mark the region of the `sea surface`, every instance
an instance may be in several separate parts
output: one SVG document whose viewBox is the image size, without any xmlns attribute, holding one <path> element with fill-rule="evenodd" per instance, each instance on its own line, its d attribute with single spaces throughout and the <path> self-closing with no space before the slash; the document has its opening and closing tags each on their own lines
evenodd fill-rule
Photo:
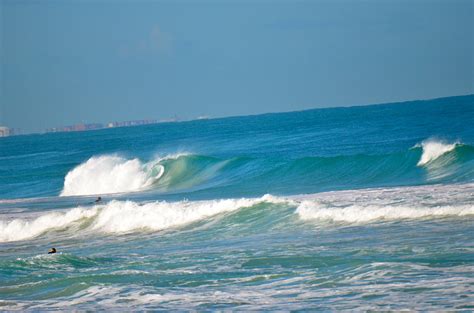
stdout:
<svg viewBox="0 0 474 313">
<path fill-rule="evenodd" d="M 42 134 L 0 138 L 0 310 L 182 310 L 426 310 L 474 310 L 474 95 L 431 100 L 181 122 L 83 132 Z M 59 253 L 48 255 L 50 247 L 55 247 Z M 103 201 L 94 203 L 99 195 Z"/>
</svg>

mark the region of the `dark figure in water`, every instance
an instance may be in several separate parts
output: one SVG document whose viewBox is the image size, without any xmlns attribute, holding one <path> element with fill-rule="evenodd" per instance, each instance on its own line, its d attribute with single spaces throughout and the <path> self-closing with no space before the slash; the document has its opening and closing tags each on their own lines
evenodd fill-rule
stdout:
<svg viewBox="0 0 474 313">
<path fill-rule="evenodd" d="M 95 201 L 95 203 L 98 203 L 102 201 L 102 198 L 99 196 Z"/>
<path fill-rule="evenodd" d="M 48 251 L 48 254 L 55 254 L 56 253 L 56 249 L 54 247 L 52 248 Z"/>
</svg>

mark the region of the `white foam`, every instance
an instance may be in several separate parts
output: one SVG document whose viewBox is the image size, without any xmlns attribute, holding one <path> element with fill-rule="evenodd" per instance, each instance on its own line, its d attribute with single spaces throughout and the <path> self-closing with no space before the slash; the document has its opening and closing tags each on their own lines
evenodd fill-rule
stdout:
<svg viewBox="0 0 474 313">
<path fill-rule="evenodd" d="M 117 156 L 107 156 L 92 157 L 72 170 L 65 176 L 64 187 L 60 195 L 62 196 L 83 195 L 88 195 L 137 191 L 147 188 L 162 176 L 164 171 L 163 166 L 157 164 L 160 160 L 155 161 L 143 164 L 139 159 L 127 159 Z M 150 175 L 151 171 L 154 166 L 159 166 L 158 174 Z"/>
<path fill-rule="evenodd" d="M 474 215 L 474 207 L 466 205 L 458 206 L 444 206 L 427 208 L 400 206 L 384 206 L 370 205 L 364 206 L 354 205 L 342 208 L 338 207 L 327 207 L 319 203 L 310 201 L 303 201 L 298 207 L 296 211 L 303 220 L 316 220 L 351 223 L 367 223 L 377 221 L 390 221 L 404 219 L 410 219 L 431 218 L 443 216 L 459 216 Z"/>
<path fill-rule="evenodd" d="M 417 164 L 418 166 L 422 166 L 436 159 L 442 155 L 446 153 L 455 149 L 459 142 L 451 144 L 446 143 L 442 141 L 438 141 L 433 139 L 429 139 L 422 142 L 421 146 L 423 150 L 422 156 Z M 416 145 L 419 146 L 421 145 Z"/>
<path fill-rule="evenodd" d="M 112 201 L 104 205 L 97 205 L 91 208 L 75 208 L 68 211 L 48 213 L 38 217 L 17 219 L 9 221 L 0 221 L 0 242 L 15 241 L 37 237 L 50 230 L 65 228 L 83 218 L 92 219 L 85 231 L 90 231 L 106 233 L 125 233 L 143 230 L 154 231 L 177 227 L 213 216 L 222 213 L 234 211 L 245 207 L 249 207 L 262 202 L 282 201 L 275 197 L 265 196 L 261 198 L 246 199 L 229 199 L 202 201 L 160 202 L 154 202 L 142 204 L 131 201 Z"/>
<path fill-rule="evenodd" d="M 112 201 L 103 208 L 95 220 L 92 226 L 93 229 L 108 233 L 121 233 L 134 231 L 142 229 L 155 231 L 183 225 L 207 218 L 214 215 L 226 212 L 230 212 L 245 207 L 249 207 L 263 201 L 262 199 L 234 199 L 205 201 L 157 202 L 147 203 L 142 205 L 138 203 L 130 201 Z"/>
<path fill-rule="evenodd" d="M 65 212 L 54 212 L 48 213 L 31 220 L 27 219 L 16 219 L 9 221 L 0 220 L 0 242 L 17 241 L 36 237 L 49 230 L 54 229 L 61 229 L 83 218 L 89 218 L 93 216 L 97 213 L 96 208 L 89 209 L 79 208 L 75 208 Z"/>
<path fill-rule="evenodd" d="M 474 193 L 474 184 L 465 184 L 461 185 L 436 185 L 412 187 L 384 188 L 330 192 L 308 195 L 294 196 L 290 197 L 300 202 L 296 210 L 299 217 L 304 220 L 339 222 L 350 223 L 369 223 L 379 221 L 390 221 L 406 219 L 416 219 L 450 217 L 465 217 L 474 215 L 474 206 L 471 198 Z"/>
</svg>

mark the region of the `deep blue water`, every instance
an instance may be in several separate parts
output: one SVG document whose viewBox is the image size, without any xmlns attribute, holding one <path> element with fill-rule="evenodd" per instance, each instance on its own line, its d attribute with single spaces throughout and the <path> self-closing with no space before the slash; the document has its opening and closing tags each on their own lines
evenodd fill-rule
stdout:
<svg viewBox="0 0 474 313">
<path fill-rule="evenodd" d="M 474 289 L 474 95 L 422 101 L 204 120 L 72 133 L 60 133 L 0 138 L 0 309 L 93 309 L 99 307 L 105 309 L 293 309 L 472 309 Z M 59 249 L 56 255 L 44 254 L 52 245 Z M 93 203 L 97 196 L 104 198 L 100 204 Z"/>
</svg>

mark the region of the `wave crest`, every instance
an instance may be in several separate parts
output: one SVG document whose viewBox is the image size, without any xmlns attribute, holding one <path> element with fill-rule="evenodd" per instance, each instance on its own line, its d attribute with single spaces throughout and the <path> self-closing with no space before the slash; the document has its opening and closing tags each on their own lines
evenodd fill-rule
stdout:
<svg viewBox="0 0 474 313">
<path fill-rule="evenodd" d="M 24 219 L 15 219 L 11 221 L 4 221 L 0 220 L 0 242 L 5 242 L 22 240 L 36 237 L 51 229 L 61 229 L 69 226 L 73 223 L 84 218 L 89 218 L 97 214 L 97 209 L 74 208 L 66 212 L 54 212 L 45 214 L 32 220 Z"/>
<path fill-rule="evenodd" d="M 474 174 L 472 165 L 474 161 L 474 146 L 460 142 L 448 143 L 438 140 L 428 139 L 408 150 L 382 154 L 369 154 L 322 156 L 314 156 L 290 159 L 243 157 L 221 158 L 207 155 L 185 154 L 173 155 L 143 163 L 138 159 L 126 159 L 116 156 L 105 156 L 93 157 L 73 169 L 66 175 L 61 196 L 85 195 L 134 192 L 153 189 L 156 193 L 176 193 L 184 191 L 192 192 L 214 188 L 227 188 L 238 191 L 237 196 L 263 189 L 266 192 L 277 192 L 281 190 L 288 194 L 336 189 L 364 188 L 379 185 L 410 185 L 428 182 L 436 182 L 443 183 L 472 181 Z"/>
<path fill-rule="evenodd" d="M 137 158 L 129 160 L 118 156 L 101 156 L 97 157 L 93 157 L 73 169 L 66 175 L 63 189 L 60 196 L 87 195 L 127 192 L 142 190 L 150 186 L 160 178 L 164 172 L 164 167 L 158 164 L 159 160 L 152 161 L 144 164 Z"/>
<path fill-rule="evenodd" d="M 327 207 L 316 202 L 308 201 L 304 201 L 298 207 L 296 211 L 302 220 L 317 220 L 334 222 L 355 223 L 368 223 L 376 221 L 389 221 L 405 219 L 417 219 L 447 216 L 459 216 L 474 215 L 474 207 L 468 205 L 452 206 L 442 206 L 429 208 L 425 208 L 404 206 L 385 206 L 369 205 L 367 206 L 353 205 L 346 207 Z"/>
<path fill-rule="evenodd" d="M 161 201 L 142 204 L 131 201 L 112 201 L 104 205 L 99 205 L 89 208 L 75 208 L 65 212 L 53 212 L 31 219 L 16 219 L 9 221 L 0 221 L 0 242 L 17 241 L 37 237 L 49 231 L 67 228 L 79 223 L 86 225 L 88 231 L 107 233 L 127 233 L 141 230 L 150 231 L 157 231 L 185 225 L 226 212 L 230 212 L 264 202 L 278 203 L 285 200 L 268 195 L 260 198 L 223 199 L 219 200 L 169 202 Z"/>
<path fill-rule="evenodd" d="M 438 141 L 434 139 L 429 139 L 422 142 L 421 145 L 417 145 L 423 149 L 422 155 L 417 165 L 419 166 L 423 166 L 435 160 L 444 154 L 453 150 L 461 143 L 457 142 L 450 144 L 442 141 Z"/>
</svg>

